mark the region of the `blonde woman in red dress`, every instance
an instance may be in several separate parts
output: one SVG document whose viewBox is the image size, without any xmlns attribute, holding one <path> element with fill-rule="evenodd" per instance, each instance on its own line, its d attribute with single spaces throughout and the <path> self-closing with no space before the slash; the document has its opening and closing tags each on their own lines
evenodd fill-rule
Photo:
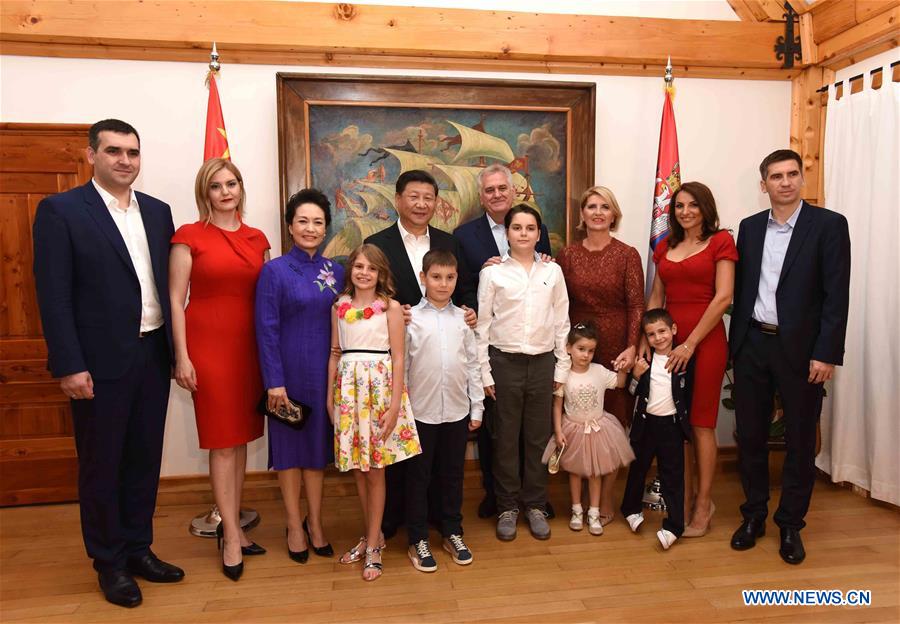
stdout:
<svg viewBox="0 0 900 624">
<path fill-rule="evenodd" d="M 572 325 L 586 321 L 592 321 L 598 328 L 598 341 L 594 361 L 612 370 L 629 369 L 634 365 L 636 349 L 641 335 L 640 321 L 644 308 L 644 275 L 640 256 L 637 250 L 612 236 L 623 216 L 613 191 L 600 185 L 586 189 L 581 198 L 580 222 L 576 229 L 584 235 L 583 240 L 566 247 L 559 253 L 557 261 L 563 272 L 570 300 L 569 314 Z M 629 424 L 635 401 L 624 389 L 613 389 L 606 392 L 605 409 L 617 417 L 624 427 Z M 617 471 L 602 476 L 600 512 L 603 526 L 612 521 L 614 515 L 613 488 L 616 479 Z"/>
<path fill-rule="evenodd" d="M 672 197 L 669 208 L 669 235 L 656 248 L 653 257 L 657 270 L 647 308 L 666 307 L 677 325 L 679 343 L 670 355 L 667 367 L 673 372 L 682 371 L 692 357 L 696 361 L 690 418 L 694 443 L 686 448 L 685 467 L 685 521 L 689 520 L 682 537 L 701 537 L 708 531 L 715 507 L 710 496 L 717 457 L 716 426 L 721 389 L 728 356 L 728 346 L 722 316 L 732 301 L 737 250 L 730 232 L 720 229 L 715 200 L 709 188 L 700 182 L 686 182 Z M 694 496 L 691 468 L 696 455 L 697 490 Z M 646 344 L 644 340 L 641 349 L 643 355 Z"/>
<path fill-rule="evenodd" d="M 240 527 L 239 512 L 247 455 L 247 443 L 263 435 L 263 418 L 255 409 L 263 391 L 255 336 L 254 313 L 256 283 L 270 246 L 264 233 L 242 222 L 245 199 L 242 177 L 236 166 L 228 160 L 214 158 L 201 165 L 195 181 L 195 195 L 200 221 L 181 226 L 172 238 L 169 281 L 175 356 L 175 381 L 193 395 L 200 448 L 209 449 L 209 469 L 214 498 L 222 517 L 217 533 L 224 540 L 222 570 L 228 578 L 237 582 L 243 570 L 243 555 L 260 555 L 266 550 L 249 540 Z M 191 300 L 184 309 L 189 287 Z"/>
</svg>

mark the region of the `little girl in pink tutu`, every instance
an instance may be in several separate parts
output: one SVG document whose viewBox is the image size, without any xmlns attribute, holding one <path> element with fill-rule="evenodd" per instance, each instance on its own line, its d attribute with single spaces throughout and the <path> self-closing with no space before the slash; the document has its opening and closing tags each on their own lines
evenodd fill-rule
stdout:
<svg viewBox="0 0 900 624">
<path fill-rule="evenodd" d="M 601 476 L 628 465 L 635 457 L 625 431 L 617 418 L 603 410 L 605 390 L 624 386 L 628 372 L 624 369 L 614 372 L 601 365 L 592 362 L 597 344 L 597 329 L 591 321 L 574 324 L 569 334 L 567 349 L 571 357 L 572 364 L 567 383 L 555 392 L 553 410 L 554 438 L 549 444 L 565 448 L 559 459 L 559 466 L 568 473 L 572 503 L 572 513 L 569 528 L 575 531 L 583 530 L 584 516 L 581 502 L 583 478 L 588 478 L 590 506 L 586 517 L 590 534 L 601 535 L 603 530 L 600 518 Z"/>
</svg>

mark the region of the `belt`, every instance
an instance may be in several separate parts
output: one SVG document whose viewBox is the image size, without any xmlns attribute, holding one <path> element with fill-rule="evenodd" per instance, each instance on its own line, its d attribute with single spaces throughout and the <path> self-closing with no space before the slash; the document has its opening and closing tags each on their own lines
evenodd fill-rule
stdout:
<svg viewBox="0 0 900 624">
<path fill-rule="evenodd" d="M 352 353 L 357 353 L 380 354 L 390 354 L 390 350 L 384 350 L 362 349 L 346 349 L 341 352 L 345 354 Z"/>
<path fill-rule="evenodd" d="M 779 331 L 778 325 L 766 323 L 761 322 L 751 317 L 750 322 L 750 326 L 757 329 L 763 333 L 771 335 L 778 335 Z"/>
<path fill-rule="evenodd" d="M 139 332 L 139 337 L 142 338 L 148 337 L 162 330 L 163 326 L 161 326 L 157 328 L 152 330 Z"/>
</svg>

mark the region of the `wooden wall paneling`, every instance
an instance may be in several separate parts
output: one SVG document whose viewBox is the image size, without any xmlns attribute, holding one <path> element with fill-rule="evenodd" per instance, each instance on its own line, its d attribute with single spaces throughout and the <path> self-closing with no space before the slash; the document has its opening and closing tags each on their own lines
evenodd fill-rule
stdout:
<svg viewBox="0 0 900 624">
<path fill-rule="evenodd" d="M 46 369 L 46 348 L 43 339 L 32 271 L 33 253 L 31 230 L 38 203 L 47 195 L 62 191 L 89 180 L 91 171 L 84 152 L 87 142 L 88 125 L 17 124 L 3 123 L 0 127 L 0 274 L 0 430 L 0 505 L 8 505 L 73 500 L 77 495 L 77 464 L 69 402 Z"/>
<path fill-rule="evenodd" d="M 818 48 L 814 38 L 814 31 L 813 16 L 809 13 L 804 13 L 799 16 L 799 20 L 801 44 L 801 51 L 802 63 L 806 65 L 818 64 Z"/>
<path fill-rule="evenodd" d="M 460 58 L 432 56 L 405 56 L 373 53 L 369 54 L 322 51 L 279 51 L 232 48 L 217 43 L 222 60 L 228 63 L 279 65 L 302 65 L 320 67 L 407 69 L 490 72 L 498 71 L 546 74 L 569 74 L 659 77 L 664 74 L 665 60 L 655 63 L 638 62 L 630 63 L 617 63 L 605 61 L 541 60 L 479 58 Z M 178 48 L 156 48 L 121 46 L 88 46 L 76 44 L 3 41 L 3 54 L 57 58 L 90 58 L 194 62 L 206 64 L 209 59 L 208 51 L 195 46 Z M 675 64 L 674 69 L 678 77 L 753 80 L 790 80 L 799 73 L 799 69 L 766 68 L 734 66 L 728 67 Z"/>
<path fill-rule="evenodd" d="M 885 11 L 877 14 L 866 21 L 846 29 L 832 37 L 822 40 L 818 46 L 818 52 L 821 63 L 833 69 L 836 63 L 852 55 L 859 57 L 860 53 L 870 48 L 886 43 L 891 43 L 890 47 L 896 47 L 900 34 L 900 5 L 896 5 Z M 819 39 L 820 32 L 818 19 L 814 17 L 815 36 Z"/>
<path fill-rule="evenodd" d="M 814 3 L 811 9 L 815 24 L 815 35 L 817 44 L 830 38 L 857 24 L 856 15 L 856 0 L 841 0 L 835 1 L 822 0 Z"/>
<path fill-rule="evenodd" d="M 881 43 L 852 53 L 839 59 L 820 64 L 825 67 L 836 72 L 841 69 L 851 66 L 866 59 L 894 49 L 900 46 L 900 36 L 893 38 Z"/>
<path fill-rule="evenodd" d="M 820 95 L 816 91 L 823 83 L 823 68 L 813 66 L 806 68 L 800 76 L 792 82 L 792 108 L 790 144 L 792 149 L 801 155 L 803 162 L 803 172 L 805 183 L 803 198 L 812 203 L 818 202 L 821 172 L 821 154 L 823 127 L 821 112 L 822 105 Z"/>
<path fill-rule="evenodd" d="M 816 93 L 813 97 L 817 96 L 819 107 L 819 129 L 818 144 L 820 157 L 818 181 L 816 192 L 816 197 L 819 203 L 817 205 L 827 207 L 827 198 L 825 194 L 825 177 L 824 172 L 825 150 L 825 134 L 827 111 L 827 104 L 828 94 L 827 91 L 822 93 Z M 835 72 L 827 68 L 823 68 L 822 75 L 822 86 L 832 83 L 835 78 Z"/>
<path fill-rule="evenodd" d="M 786 10 L 783 3 L 776 0 L 757 0 L 766 16 L 767 21 L 784 22 Z"/>
<path fill-rule="evenodd" d="M 268 1 L 254 2 L 228 2 L 213 0 L 201 3 L 178 0 L 160 3 L 125 2 L 100 3 L 77 0 L 65 3 L 48 0 L 6 0 L 0 20 L 0 41 L 17 42 L 80 44 L 80 54 L 93 54 L 96 47 L 119 46 L 141 48 L 152 57 L 158 50 L 194 48 L 201 59 L 214 39 L 223 50 L 251 50 L 286 53 L 348 53 L 470 59 L 568 61 L 663 64 L 669 55 L 675 63 L 716 67 L 780 68 L 771 48 L 781 29 L 780 24 L 762 23 L 547 14 L 406 7 L 353 6 L 349 14 L 338 12 L 333 4 Z"/>
<path fill-rule="evenodd" d="M 856 0 L 856 10 L 855 15 L 857 23 L 861 23 L 877 15 L 900 5 L 900 0 Z"/>
<path fill-rule="evenodd" d="M 743 0 L 749 11 L 753 16 L 754 20 L 758 22 L 764 22 L 769 20 L 769 15 L 763 6 L 761 0 Z"/>
</svg>

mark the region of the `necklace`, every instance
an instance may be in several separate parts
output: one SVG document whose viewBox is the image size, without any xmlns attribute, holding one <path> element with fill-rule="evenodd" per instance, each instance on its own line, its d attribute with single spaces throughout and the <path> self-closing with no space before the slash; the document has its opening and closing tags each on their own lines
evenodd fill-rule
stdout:
<svg viewBox="0 0 900 624">
<path fill-rule="evenodd" d="M 343 319 L 348 323 L 353 323 L 360 320 L 368 319 L 377 314 L 382 314 L 385 310 L 385 304 L 381 299 L 377 299 L 368 306 L 361 309 L 353 307 L 349 301 L 344 301 L 338 306 L 337 313 L 339 319 Z"/>
</svg>

